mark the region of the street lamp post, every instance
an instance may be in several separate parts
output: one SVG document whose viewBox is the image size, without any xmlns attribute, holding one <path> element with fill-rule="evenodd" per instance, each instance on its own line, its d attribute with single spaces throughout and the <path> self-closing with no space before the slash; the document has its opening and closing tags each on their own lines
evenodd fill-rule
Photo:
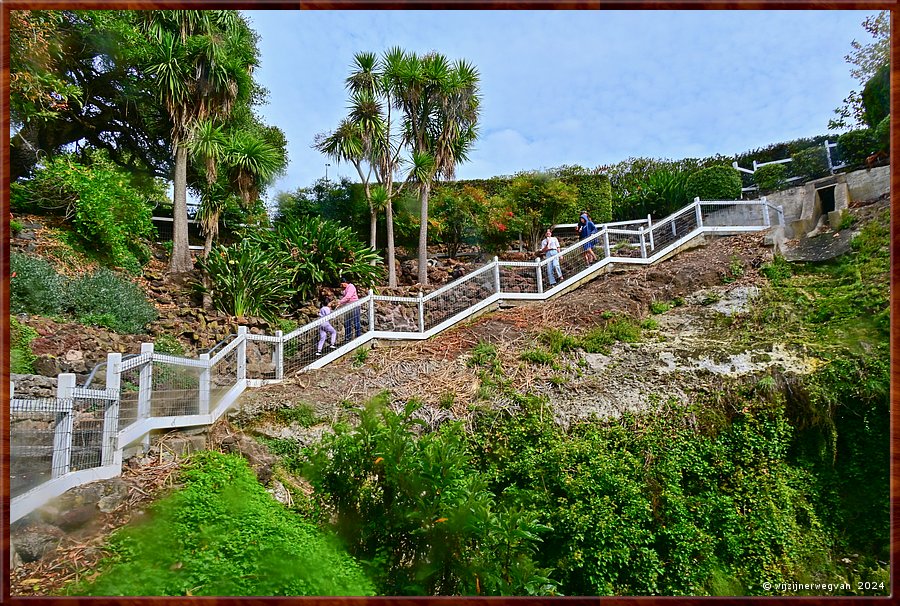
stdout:
<svg viewBox="0 0 900 606">
<path fill-rule="evenodd" d="M 326 186 L 328 183 L 328 169 L 331 165 L 330 163 L 326 163 L 325 166 L 325 176 Z"/>
</svg>

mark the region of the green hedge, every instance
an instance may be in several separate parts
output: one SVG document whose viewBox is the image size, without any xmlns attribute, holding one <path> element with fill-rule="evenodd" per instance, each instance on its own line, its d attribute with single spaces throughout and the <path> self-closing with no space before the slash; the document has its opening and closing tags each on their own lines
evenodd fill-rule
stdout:
<svg viewBox="0 0 900 606">
<path fill-rule="evenodd" d="M 10 311 L 14 314 L 22 313 L 49 316 L 56 315 L 62 312 L 65 306 L 65 289 L 66 279 L 58 274 L 52 264 L 38 257 L 13 252 L 10 256 L 11 279 L 10 284 Z"/>
<path fill-rule="evenodd" d="M 786 176 L 787 170 L 785 164 L 768 164 L 757 169 L 754 175 L 755 182 L 759 189 L 760 193 L 767 193 L 781 189 L 786 185 Z"/>
<path fill-rule="evenodd" d="M 887 115 L 877 126 L 874 133 L 876 141 L 878 145 L 878 151 L 890 152 L 890 115 Z"/>
<path fill-rule="evenodd" d="M 803 150 L 792 156 L 793 171 L 795 175 L 810 179 L 819 178 L 830 174 L 828 163 L 827 154 L 824 146 L 817 146 Z"/>
<path fill-rule="evenodd" d="M 842 159 L 847 164 L 853 166 L 860 166 L 864 164 L 867 157 L 877 150 L 878 144 L 873 130 L 867 128 L 850 131 L 839 136 L 838 139 L 838 149 Z"/>
<path fill-rule="evenodd" d="M 862 98 L 864 110 L 863 119 L 870 128 L 874 128 L 890 113 L 890 65 L 885 63 L 865 85 L 862 94 Z"/>
<path fill-rule="evenodd" d="M 685 188 L 690 200 L 698 197 L 702 200 L 734 200 L 740 198 L 741 192 L 741 180 L 739 171 L 730 166 L 714 166 L 703 169 L 689 176 Z"/>
</svg>

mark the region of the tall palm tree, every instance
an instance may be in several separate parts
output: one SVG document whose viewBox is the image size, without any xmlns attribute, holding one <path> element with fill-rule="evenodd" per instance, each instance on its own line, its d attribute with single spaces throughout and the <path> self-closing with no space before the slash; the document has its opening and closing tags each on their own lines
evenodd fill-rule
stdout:
<svg viewBox="0 0 900 606">
<path fill-rule="evenodd" d="M 472 65 L 462 60 L 451 63 L 440 53 L 432 53 L 421 57 L 409 52 L 399 60 L 390 84 L 396 107 L 403 111 L 405 143 L 410 147 L 412 158 L 411 168 L 407 180 L 417 184 L 420 202 L 420 219 L 418 279 L 421 284 L 427 284 L 427 246 L 428 204 L 431 185 L 435 178 L 453 179 L 457 164 L 466 160 L 476 138 L 480 104 L 478 72 Z"/>
<path fill-rule="evenodd" d="M 168 271 L 175 273 L 190 271 L 193 267 L 188 245 L 186 197 L 188 153 L 187 144 L 199 124 L 208 119 L 221 119 L 228 116 L 236 102 L 249 98 L 252 86 L 251 72 L 256 62 L 252 47 L 247 46 L 247 26 L 234 11 L 177 10 L 179 11 L 148 11 L 142 27 L 151 40 L 152 54 L 145 69 L 155 81 L 158 97 L 169 119 L 171 127 L 171 143 L 175 160 L 173 202 L 173 248 Z"/>
</svg>

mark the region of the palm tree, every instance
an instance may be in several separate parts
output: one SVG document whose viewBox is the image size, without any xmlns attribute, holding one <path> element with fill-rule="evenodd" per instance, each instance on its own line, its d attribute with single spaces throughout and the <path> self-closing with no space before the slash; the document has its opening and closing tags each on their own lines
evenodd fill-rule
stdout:
<svg viewBox="0 0 900 606">
<path fill-rule="evenodd" d="M 249 97 L 252 86 L 251 71 L 256 62 L 253 46 L 248 44 L 248 28 L 235 11 L 180 10 L 147 12 L 142 28 L 151 39 L 152 55 L 148 61 L 147 72 L 155 81 L 158 97 L 170 122 L 172 147 L 175 160 L 173 202 L 173 248 L 168 271 L 175 273 L 190 271 L 193 267 L 188 246 L 186 199 L 188 152 L 187 143 L 194 135 L 198 125 L 209 119 L 222 119 L 229 115 L 235 103 Z"/>
<path fill-rule="evenodd" d="M 432 181 L 437 178 L 453 179 L 457 163 L 466 161 L 477 134 L 480 100 L 478 92 L 479 77 L 476 68 L 462 60 L 451 64 L 442 54 L 434 53 L 421 57 L 412 53 L 403 55 L 392 74 L 390 85 L 396 107 L 404 112 L 404 137 L 411 150 L 412 164 L 407 180 L 417 184 L 420 198 L 420 223 L 418 279 L 421 284 L 427 284 L 427 248 L 428 202 Z"/>
</svg>

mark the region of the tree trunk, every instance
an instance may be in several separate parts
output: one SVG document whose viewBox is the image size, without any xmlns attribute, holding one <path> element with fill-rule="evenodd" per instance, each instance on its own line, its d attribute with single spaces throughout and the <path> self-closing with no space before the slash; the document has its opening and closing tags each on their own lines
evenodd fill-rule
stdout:
<svg viewBox="0 0 900 606">
<path fill-rule="evenodd" d="M 389 287 L 393 288 L 397 286 L 397 278 L 395 266 L 395 253 L 394 240 L 393 219 L 392 204 L 389 191 L 388 200 L 385 211 L 386 213 L 386 227 L 387 249 L 388 281 Z"/>
<path fill-rule="evenodd" d="M 420 226 L 419 243 L 418 266 L 418 280 L 421 285 L 427 285 L 428 281 L 427 270 L 428 270 L 427 237 L 428 211 L 429 191 L 429 187 L 423 185 L 420 190 Z"/>
<path fill-rule="evenodd" d="M 186 203 L 186 185 L 187 149 L 180 145 L 176 145 L 173 201 L 173 247 L 168 270 L 170 274 L 187 272 L 193 270 L 193 265 L 188 246 L 188 223 Z"/>
</svg>

